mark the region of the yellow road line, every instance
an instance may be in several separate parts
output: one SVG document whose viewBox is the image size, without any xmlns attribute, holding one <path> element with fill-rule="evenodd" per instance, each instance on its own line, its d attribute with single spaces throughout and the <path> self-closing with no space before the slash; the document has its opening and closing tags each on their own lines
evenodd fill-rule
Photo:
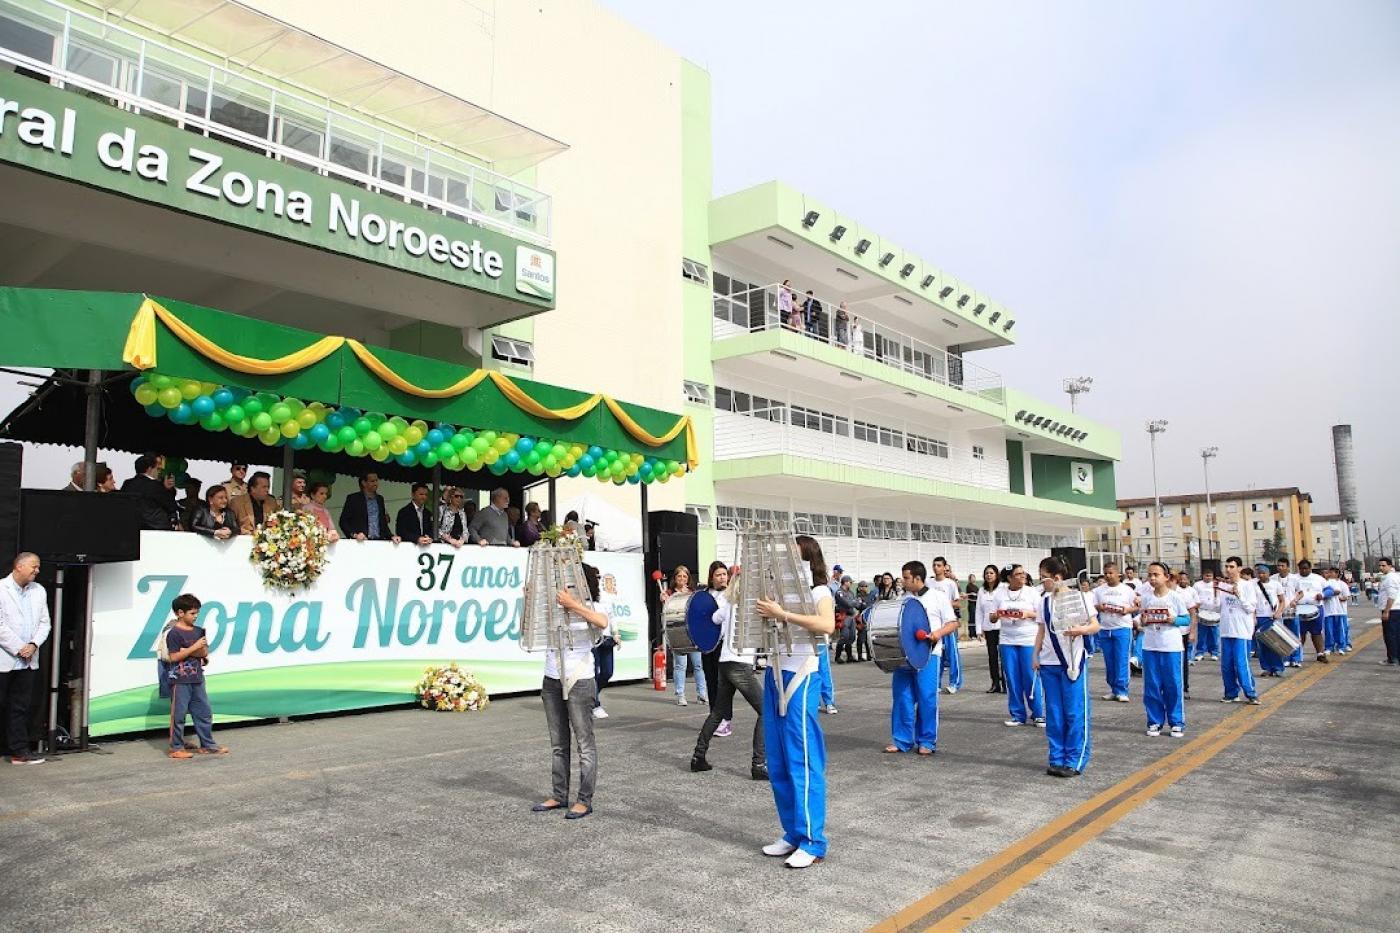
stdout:
<svg viewBox="0 0 1400 933">
<path fill-rule="evenodd" d="M 872 933 L 912 930 L 957 931 L 999 905 L 1027 884 L 1149 800 L 1226 749 L 1344 661 L 1355 657 L 1381 634 L 1375 628 L 1356 640 L 1355 652 L 1328 665 L 1317 664 L 1267 691 L 1265 706 L 1242 708 L 1177 750 L 1143 768 L 989 858 L 893 916 L 871 928 Z"/>
</svg>

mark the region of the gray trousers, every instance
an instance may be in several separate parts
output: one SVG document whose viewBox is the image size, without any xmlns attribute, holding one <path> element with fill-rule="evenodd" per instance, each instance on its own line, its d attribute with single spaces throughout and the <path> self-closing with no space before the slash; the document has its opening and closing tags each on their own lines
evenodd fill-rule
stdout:
<svg viewBox="0 0 1400 933">
<path fill-rule="evenodd" d="M 596 780 L 597 760 L 594 733 L 593 708 L 595 693 L 595 682 L 592 678 L 579 680 L 574 683 L 567 699 L 563 695 L 561 680 L 545 676 L 541 692 L 552 749 L 552 798 L 562 803 L 568 803 L 571 774 L 571 740 L 577 744 L 580 766 L 580 781 L 577 802 L 590 807 Z"/>
<path fill-rule="evenodd" d="M 723 717 L 723 712 L 727 709 L 732 710 L 733 697 L 736 692 L 740 693 L 754 710 L 756 714 L 752 744 L 752 765 L 756 767 L 765 766 L 765 743 L 762 719 L 763 690 L 760 677 L 751 664 L 740 662 L 720 662 L 716 695 L 711 698 L 710 711 L 697 740 L 694 755 L 701 758 L 706 757 L 711 740 Z"/>
</svg>

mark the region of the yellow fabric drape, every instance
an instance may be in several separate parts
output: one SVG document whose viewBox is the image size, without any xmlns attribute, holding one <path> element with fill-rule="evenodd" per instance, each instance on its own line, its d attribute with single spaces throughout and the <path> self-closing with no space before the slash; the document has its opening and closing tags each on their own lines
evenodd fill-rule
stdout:
<svg viewBox="0 0 1400 933">
<path fill-rule="evenodd" d="M 266 360 L 234 354 L 222 348 L 194 330 L 157 302 L 147 297 L 143 301 L 132 323 L 124 349 L 123 360 L 137 369 L 146 370 L 154 368 L 157 364 L 155 320 L 159 319 L 174 335 L 191 348 L 216 364 L 239 372 L 263 376 L 280 375 L 298 371 L 320 362 L 338 350 L 346 343 L 344 337 L 326 336 L 302 349 L 276 359 Z"/>
<path fill-rule="evenodd" d="M 378 379 L 397 390 L 422 398 L 452 398 L 468 393 L 488 377 L 508 401 L 525 413 L 542 419 L 572 421 L 584 417 L 603 402 L 629 436 L 647 447 L 661 447 L 686 432 L 686 464 L 692 470 L 699 464 L 697 441 L 690 416 L 683 416 L 665 433 L 654 436 L 633 419 L 617 401 L 599 392 L 565 409 L 551 409 L 531 397 L 507 375 L 496 371 L 476 370 L 451 385 L 436 390 L 420 387 L 402 378 L 358 340 L 328 335 L 298 351 L 270 361 L 231 353 L 197 332 L 158 302 L 146 296 L 133 319 L 123 351 L 123 360 L 138 370 L 150 370 L 157 366 L 157 320 L 189 347 L 216 364 L 238 372 L 264 376 L 289 374 L 318 363 L 346 345 Z"/>
</svg>

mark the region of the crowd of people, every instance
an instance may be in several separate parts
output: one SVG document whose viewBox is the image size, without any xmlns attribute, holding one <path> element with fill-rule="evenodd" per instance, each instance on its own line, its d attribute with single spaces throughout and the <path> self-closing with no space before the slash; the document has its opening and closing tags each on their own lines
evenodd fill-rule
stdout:
<svg viewBox="0 0 1400 933">
<path fill-rule="evenodd" d="M 776 298 L 777 311 L 781 327 L 860 353 L 864 351 L 864 323 L 860 317 L 850 312 L 845 301 L 841 301 L 833 313 L 824 307 L 810 289 L 800 296 L 789 280 L 784 280 L 778 288 Z"/>
</svg>

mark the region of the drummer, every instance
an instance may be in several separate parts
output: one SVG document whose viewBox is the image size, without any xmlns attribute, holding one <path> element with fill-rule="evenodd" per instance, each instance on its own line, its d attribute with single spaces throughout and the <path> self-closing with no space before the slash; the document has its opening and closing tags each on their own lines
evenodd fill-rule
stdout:
<svg viewBox="0 0 1400 933">
<path fill-rule="evenodd" d="M 1263 677 L 1282 677 L 1284 673 L 1284 659 L 1269 648 L 1257 636 L 1277 624 L 1281 624 L 1284 597 L 1282 584 L 1270 575 L 1270 569 L 1266 563 L 1258 563 L 1256 567 L 1256 585 L 1260 592 L 1261 599 L 1255 610 L 1256 616 L 1256 651 Z"/>
<path fill-rule="evenodd" d="M 1129 658 L 1133 634 L 1132 613 L 1137 597 L 1136 589 L 1121 580 L 1117 564 L 1109 562 L 1104 568 L 1105 583 L 1094 590 L 1091 602 L 1098 610 L 1101 628 L 1097 640 L 1103 659 L 1109 692 L 1101 698 L 1107 701 L 1129 702 L 1130 678 Z"/>
<path fill-rule="evenodd" d="M 732 633 L 734 608 L 725 592 L 730 574 L 722 561 L 715 561 L 710 565 L 708 587 L 718 606 L 711 620 L 721 628 L 717 675 L 712 694 L 713 702 L 708 716 L 698 736 L 690 765 L 691 772 L 712 771 L 707 755 L 711 739 L 732 715 L 733 698 L 736 692 L 740 693 L 756 713 L 752 742 L 751 775 L 752 780 L 769 780 L 765 756 L 765 741 L 762 718 L 762 686 L 755 668 L 754 654 L 739 654 L 734 650 Z"/>
<path fill-rule="evenodd" d="M 936 752 L 938 725 L 939 656 L 943 648 L 943 637 L 957 630 L 959 623 L 945 590 L 928 586 L 925 580 L 927 570 L 921 561 L 910 561 L 903 566 L 901 577 L 904 592 L 921 603 L 927 614 L 932 644 L 932 656 L 922 670 L 895 669 L 892 675 L 891 743 L 883 750 L 890 754 L 906 752 L 917 746 L 919 756 L 930 756 Z"/>
<path fill-rule="evenodd" d="M 944 671 L 948 676 L 948 684 L 942 689 L 949 694 L 955 694 L 963 685 L 963 675 L 960 656 L 957 626 L 943 638 L 941 663 L 939 673 L 939 682 L 942 683 Z M 934 558 L 932 567 L 935 578 L 928 585 L 933 589 L 940 590 L 945 594 L 956 616 L 962 606 L 962 597 L 957 583 L 945 558 L 941 556 Z M 906 583 L 905 592 L 909 591 Z"/>
<path fill-rule="evenodd" d="M 1290 561 L 1286 558 L 1279 558 L 1276 562 L 1276 577 L 1283 591 L 1283 620 L 1298 641 L 1300 646 L 1291 657 L 1285 659 L 1285 667 L 1301 668 L 1302 656 L 1301 647 L 1303 640 L 1296 612 L 1296 598 L 1298 593 L 1300 576 L 1290 570 Z"/>
<path fill-rule="evenodd" d="M 1323 593 L 1326 583 L 1322 576 L 1315 573 L 1309 560 L 1303 559 L 1298 562 L 1298 589 L 1293 598 L 1293 605 L 1297 616 L 1301 643 L 1306 643 L 1305 636 L 1311 636 L 1318 663 L 1328 663 L 1329 659 L 1324 640 L 1322 611 Z"/>
<path fill-rule="evenodd" d="M 1207 568 L 1202 571 L 1202 579 L 1194 585 L 1198 603 L 1198 625 L 1192 662 L 1208 657 L 1215 660 L 1220 659 L 1220 635 L 1219 624 L 1222 617 L 1216 585 L 1218 581 L 1213 569 Z"/>
<path fill-rule="evenodd" d="M 1044 695 L 1039 676 L 1033 663 L 1039 605 L 1038 592 L 1027 585 L 1027 574 L 1023 565 L 1017 564 L 1008 569 L 1006 585 L 994 593 L 994 617 L 1001 623 L 1000 659 L 1006 687 L 1009 716 L 1004 725 L 1014 727 L 1032 724 L 1045 729 Z"/>
</svg>

